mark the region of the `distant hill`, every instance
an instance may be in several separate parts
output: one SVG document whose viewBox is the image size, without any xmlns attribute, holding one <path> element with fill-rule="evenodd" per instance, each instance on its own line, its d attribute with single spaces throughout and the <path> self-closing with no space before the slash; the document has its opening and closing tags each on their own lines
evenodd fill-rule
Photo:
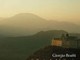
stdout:
<svg viewBox="0 0 80 60">
<path fill-rule="evenodd" d="M 0 16 L 0 21 L 4 19 L 6 19 L 1 17 Z"/>
<path fill-rule="evenodd" d="M 34 34 L 40 31 L 55 30 L 64 30 L 69 32 L 80 33 L 80 26 L 73 23 L 67 22 L 62 22 L 51 20 L 47 20 L 34 14 L 30 13 L 22 13 L 18 14 L 9 18 L 4 19 L 0 21 L 0 34 L 7 36 L 25 36 Z"/>
<path fill-rule="evenodd" d="M 32 60 L 30 59 L 37 60 L 35 59 L 39 60 L 37 59 L 42 60 L 54 60 L 59 59 L 57 60 L 62 59 L 64 59 L 73 60 L 71 59 L 76 60 L 80 60 L 80 49 L 66 48 L 59 47 L 55 46 L 48 46 L 39 50 L 34 53 L 32 53 L 34 54 L 30 56 L 25 60 Z M 66 55 L 66 54 L 70 55 L 75 54 L 75 56 L 73 57 L 67 57 Z M 57 57 L 53 57 L 56 55 L 52 55 L 55 54 L 59 56 Z M 61 55 L 65 55 L 66 57 L 65 57 Z M 62 58 L 61 59 L 61 57 L 62 57 Z"/>
<path fill-rule="evenodd" d="M 63 30 L 49 30 L 47 31 L 41 31 L 34 35 L 35 36 L 39 37 L 37 36 L 44 37 L 45 35 L 46 39 L 48 37 L 54 38 L 63 36 L 62 35 L 62 34 L 66 34 L 69 33 Z"/>
</svg>

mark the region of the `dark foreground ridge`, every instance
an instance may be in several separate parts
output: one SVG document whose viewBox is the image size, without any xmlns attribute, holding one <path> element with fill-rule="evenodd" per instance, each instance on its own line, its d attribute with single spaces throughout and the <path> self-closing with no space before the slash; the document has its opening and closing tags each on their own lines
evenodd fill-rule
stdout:
<svg viewBox="0 0 80 60">
<path fill-rule="evenodd" d="M 26 60 L 80 60 L 80 49 L 70 48 L 66 48 L 54 46 L 48 46 L 44 48 L 37 51 L 32 55 L 27 58 Z"/>
</svg>

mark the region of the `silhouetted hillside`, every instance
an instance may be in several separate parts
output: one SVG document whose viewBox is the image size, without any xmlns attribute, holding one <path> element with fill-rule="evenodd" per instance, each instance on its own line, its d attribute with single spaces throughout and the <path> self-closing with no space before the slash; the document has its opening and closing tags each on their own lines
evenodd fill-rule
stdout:
<svg viewBox="0 0 80 60">
<path fill-rule="evenodd" d="M 30 55 L 34 53 L 32 52 L 34 52 L 41 48 L 45 46 L 51 45 L 51 41 L 54 36 L 59 36 L 63 33 L 68 33 L 62 30 L 52 30 L 50 31 L 43 31 L 39 32 L 34 35 L 28 36 L 14 37 L 6 37 L 0 38 L 0 53 L 1 51 L 0 56 L 0 60 L 6 60 L 4 59 L 9 60 L 24 60 Z"/>
<path fill-rule="evenodd" d="M 51 60 L 62 59 L 72 60 L 72 59 L 75 60 L 80 60 L 80 49 L 66 48 L 59 47 L 55 46 L 48 46 L 46 47 L 41 49 L 37 51 L 32 55 L 27 58 L 26 60 L 32 60 L 30 59 L 37 60 L 35 59 L 44 60 L 42 59 L 46 60 L 50 60 L 51 58 Z M 73 57 L 67 57 L 66 54 L 73 55 L 71 54 L 75 54 L 75 56 Z M 52 54 L 60 55 L 60 56 L 56 57 L 53 56 L 56 56 Z M 62 55 L 65 55 L 65 57 L 62 56 L 62 58 L 61 58 L 61 54 Z"/>
<path fill-rule="evenodd" d="M 14 37 L 1 37 L 0 40 L 0 60 L 24 60 L 34 52 L 45 46 L 47 46 L 51 45 L 51 42 L 52 38 L 56 37 L 60 37 L 62 34 L 66 34 L 68 32 L 61 30 L 50 30 L 48 31 L 41 31 L 33 35 L 28 36 Z"/>
<path fill-rule="evenodd" d="M 50 36 L 53 38 L 54 37 L 61 37 L 62 34 L 66 34 L 69 33 L 63 30 L 50 30 L 48 31 L 41 31 L 34 35 L 35 36 L 46 36 L 46 38 Z"/>
</svg>

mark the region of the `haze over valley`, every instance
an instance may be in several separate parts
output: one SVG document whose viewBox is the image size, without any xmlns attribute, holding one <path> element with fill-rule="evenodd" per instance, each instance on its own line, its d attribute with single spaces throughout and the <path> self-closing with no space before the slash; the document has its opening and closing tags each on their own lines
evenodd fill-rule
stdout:
<svg viewBox="0 0 80 60">
<path fill-rule="evenodd" d="M 0 60 L 53 60 L 54 57 L 51 57 L 54 51 L 54 53 L 57 53 L 61 54 L 65 53 L 76 54 L 78 57 L 78 55 L 80 56 L 80 49 L 80 0 L 0 0 Z M 61 57 L 60 57 L 58 60 L 65 59 Z M 80 60 L 80 57 L 77 58 Z M 72 60 L 74 59 L 69 59 Z M 39 58 L 41 59 L 38 59 Z"/>
<path fill-rule="evenodd" d="M 52 20 L 45 19 L 41 17 L 31 13 L 19 13 L 21 14 L 17 14 L 11 17 L 3 19 L 4 20 L 0 20 L 0 35 L 9 36 L 25 36 L 34 34 L 40 31 L 55 30 L 63 30 L 67 31 L 71 33 L 80 33 L 80 25 L 78 25 L 74 23 L 64 21 L 60 21 Z"/>
</svg>

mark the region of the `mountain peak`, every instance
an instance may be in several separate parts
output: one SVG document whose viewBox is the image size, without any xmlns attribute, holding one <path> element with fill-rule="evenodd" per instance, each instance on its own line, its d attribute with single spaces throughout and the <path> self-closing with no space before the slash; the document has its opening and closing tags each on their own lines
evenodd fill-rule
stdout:
<svg viewBox="0 0 80 60">
<path fill-rule="evenodd" d="M 31 13 L 21 13 L 17 14 L 10 18 L 14 20 L 20 20 L 18 21 L 23 20 L 28 20 L 28 22 L 31 21 L 44 21 L 45 19 L 35 14 Z"/>
<path fill-rule="evenodd" d="M 40 17 L 35 14 L 31 13 L 18 13 L 20 14 L 16 14 L 16 15 L 12 17 L 30 17 L 28 18 L 32 17 L 30 18 L 35 17 Z"/>
<path fill-rule="evenodd" d="M 20 14 L 16 14 L 16 16 L 21 15 L 34 15 L 36 14 L 28 13 L 18 13 Z"/>
</svg>

